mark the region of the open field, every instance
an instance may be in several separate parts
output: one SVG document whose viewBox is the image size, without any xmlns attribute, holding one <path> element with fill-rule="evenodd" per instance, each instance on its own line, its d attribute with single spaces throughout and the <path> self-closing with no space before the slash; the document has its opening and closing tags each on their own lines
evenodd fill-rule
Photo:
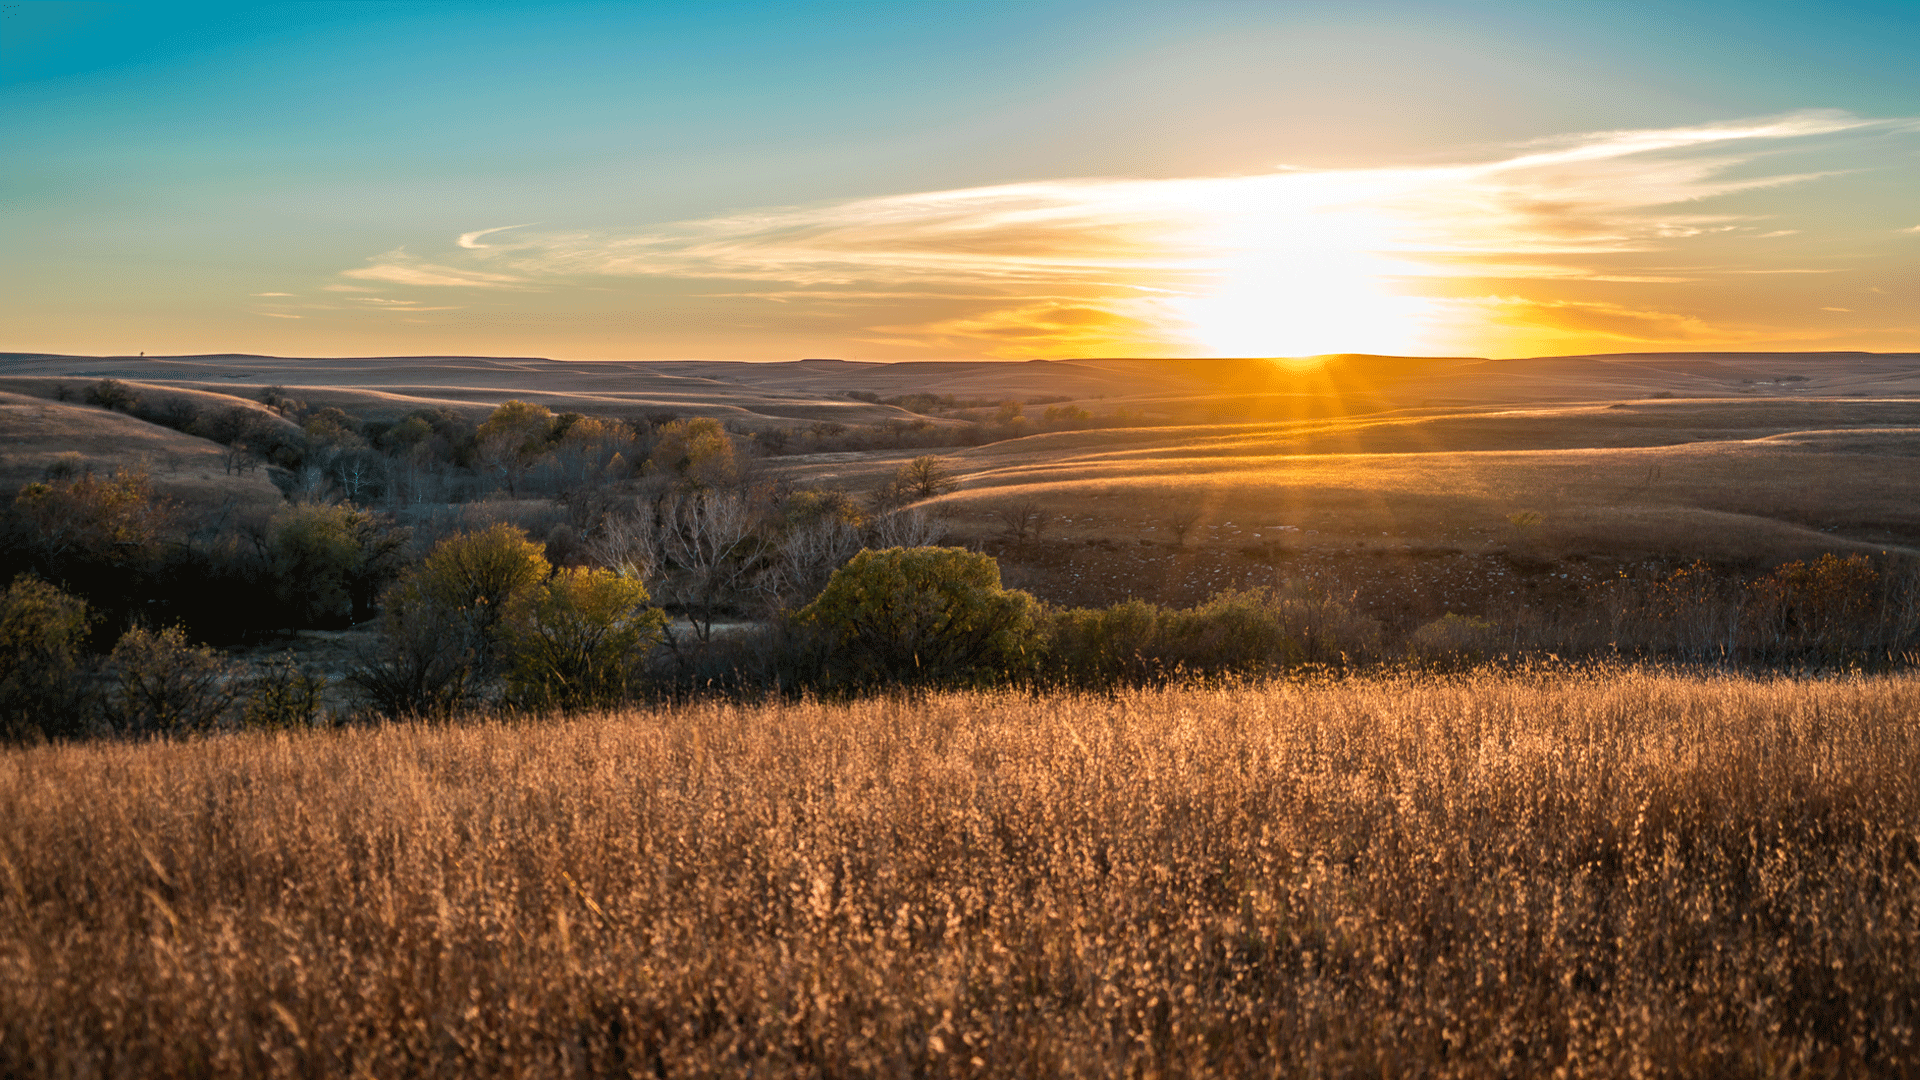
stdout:
<svg viewBox="0 0 1920 1080">
<path fill-rule="evenodd" d="M 750 707 L 713 704 L 534 723 L 415 726 L 143 744 L 72 745 L 0 752 L 0 1074 L 11 1076 L 1134 1075 L 1910 1076 L 1920 1064 L 1920 689 L 1913 676 L 1797 681 L 1599 671 L 1340 681 L 1080 696 L 962 695 Z"/>
</svg>

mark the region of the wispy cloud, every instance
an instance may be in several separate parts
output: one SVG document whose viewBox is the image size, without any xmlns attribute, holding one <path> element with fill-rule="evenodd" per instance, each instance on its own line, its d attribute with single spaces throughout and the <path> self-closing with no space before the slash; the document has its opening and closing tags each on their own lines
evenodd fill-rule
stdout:
<svg viewBox="0 0 1920 1080">
<path fill-rule="evenodd" d="M 293 314 L 274 312 L 263 312 L 262 314 L 269 317 L 288 319 L 299 319 L 304 316 Z"/>
<path fill-rule="evenodd" d="M 360 303 L 372 306 L 376 310 L 404 312 L 414 312 L 459 310 L 459 306 L 423 306 L 418 301 L 367 296 L 356 296 L 351 298 Z"/>
<path fill-rule="evenodd" d="M 524 223 L 519 225 L 499 226 L 470 232 L 460 235 L 457 239 L 457 246 L 468 249 L 482 249 L 490 246 L 478 242 L 481 237 L 496 233 L 513 229 L 524 228 L 537 223 Z"/>
<path fill-rule="evenodd" d="M 342 276 L 363 280 L 383 281 L 399 285 L 506 289 L 525 288 L 524 279 L 518 275 L 435 264 L 413 257 L 402 249 L 396 249 L 369 261 L 373 265 L 343 271 Z"/>
<path fill-rule="evenodd" d="M 295 294 L 283 292 L 262 292 L 248 295 L 255 297 L 293 297 Z"/>
<path fill-rule="evenodd" d="M 1417 300 L 1420 281 L 1596 282 L 1667 287 L 1731 273 L 1832 273 L 1830 268 L 1698 262 L 1675 268 L 1671 254 L 1701 244 L 1789 237 L 1800 231 L 1714 202 L 1741 193 L 1805 184 L 1844 170 L 1767 169 L 1770 154 L 1818 140 L 1920 130 L 1912 120 L 1872 120 L 1828 109 L 1683 128 L 1588 133 L 1534 142 L 1467 163 L 1397 168 L 1283 171 L 1221 178 L 1052 180 L 757 210 L 617 232 L 498 226 L 465 233 L 435 262 L 395 249 L 342 277 L 428 288 L 555 289 L 636 276 L 764 283 L 702 295 L 854 310 L 867 306 L 924 312 L 916 322 L 878 317 L 863 329 L 872 340 L 966 343 L 1006 355 L 1032 354 L 1050 342 L 1056 354 L 1127 346 L 1176 349 L 1201 341 L 1231 352 L 1284 324 L 1306 345 L 1366 326 L 1400 328 L 1377 343 L 1405 344 L 1422 324 L 1459 312 L 1459 305 Z M 1640 306 L 1551 299 L 1521 302 L 1503 294 L 1479 305 L 1486 318 L 1525 319 L 1620 340 L 1722 340 L 1731 330 Z"/>
</svg>

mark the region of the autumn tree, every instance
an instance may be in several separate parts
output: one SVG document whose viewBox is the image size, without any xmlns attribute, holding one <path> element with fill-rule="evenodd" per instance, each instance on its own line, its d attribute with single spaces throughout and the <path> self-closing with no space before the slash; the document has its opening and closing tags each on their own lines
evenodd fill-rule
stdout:
<svg viewBox="0 0 1920 1080">
<path fill-rule="evenodd" d="M 34 741 L 84 733 L 85 719 L 81 662 L 90 619 L 86 602 L 32 576 L 22 576 L 0 595 L 0 742 Z"/>
<path fill-rule="evenodd" d="M 486 466 L 500 475 L 507 485 L 510 495 L 517 497 L 519 484 L 527 472 L 547 451 L 555 425 L 555 417 L 546 406 L 509 399 L 496 409 L 476 432 L 480 459 Z"/>
<path fill-rule="evenodd" d="M 826 637 L 828 681 L 849 684 L 892 682 L 972 683 L 1000 681 L 1029 671 L 1039 657 L 1034 621 L 1039 606 L 1029 594 L 1002 588 L 997 564 L 991 557 L 959 548 L 897 548 L 862 551 L 835 574 L 821 595 L 796 616 L 799 625 Z"/>
<path fill-rule="evenodd" d="M 349 679 L 369 705 L 388 716 L 442 716 L 477 701 L 497 670 L 499 628 L 505 613 L 521 595 L 540 586 L 552 571 L 541 545 L 531 541 L 522 529 L 504 524 L 442 540 L 419 566 L 396 582 L 384 595 L 380 638 L 351 671 Z"/>
<path fill-rule="evenodd" d="M 640 581 L 607 570 L 574 568 L 561 570 L 546 582 L 521 592 L 511 602 L 500 626 L 509 702 L 528 708 L 566 708 L 616 704 L 627 699 L 638 676 L 647 651 L 661 640 L 667 617 L 649 602 L 648 591 Z"/>
<path fill-rule="evenodd" d="M 105 481 L 88 469 L 76 477 L 31 483 L 21 489 L 14 505 L 25 518 L 42 560 L 56 570 L 76 562 L 122 566 L 144 563 L 156 556 L 161 535 L 172 515 L 172 505 L 154 496 L 150 476 L 143 471 L 123 470 Z"/>
<path fill-rule="evenodd" d="M 737 485 L 744 476 L 744 450 L 716 419 L 705 417 L 697 417 L 686 420 L 677 420 L 661 425 L 656 432 L 657 440 L 648 462 L 657 470 L 680 479 L 686 486 L 699 489 L 725 488 Z"/>
<path fill-rule="evenodd" d="M 307 505 L 289 508 L 277 515 L 272 523 L 269 553 L 277 597 L 292 626 L 346 625 L 372 616 L 379 591 L 400 572 L 410 531 L 395 528 L 370 511 L 350 506 Z"/>
</svg>

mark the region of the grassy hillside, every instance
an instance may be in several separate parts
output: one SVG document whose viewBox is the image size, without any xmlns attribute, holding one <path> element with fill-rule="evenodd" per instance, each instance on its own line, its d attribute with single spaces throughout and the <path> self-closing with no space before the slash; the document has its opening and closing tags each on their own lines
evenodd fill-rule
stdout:
<svg viewBox="0 0 1920 1080">
<path fill-rule="evenodd" d="M 1908 399 L 1773 401 L 1705 399 L 1483 409 L 1398 411 L 1362 417 L 1260 424 L 1181 426 L 1048 433 L 949 453 L 964 486 L 942 504 L 989 535 L 994 508 L 1031 500 L 1052 514 L 1059 539 L 1172 539 L 1171 527 L 1186 519 L 1189 543 L 1264 544 L 1299 550 L 1449 547 L 1467 551 L 1517 547 L 1624 557 L 1671 553 L 1761 564 L 1823 551 L 1920 548 L 1920 506 L 1914 499 L 1920 444 L 1920 402 Z M 798 482 L 817 476 L 855 487 L 879 486 L 908 454 L 799 456 L 769 463 L 772 474 Z M 1511 517 L 1538 514 L 1538 524 L 1517 530 Z"/>
<path fill-rule="evenodd" d="M 1745 1076 L 1910 1074 L 1920 1067 L 1920 728 L 1920 684 L 1912 676 L 1795 682 L 1605 670 L 1040 697 L 994 694 L 751 707 L 713 704 L 548 722 L 419 727 L 0 751 L 0 1075 L 51 1076 L 1154 1075 Z"/>
<path fill-rule="evenodd" d="M 223 446 L 102 408 L 56 402 L 23 394 L 0 391 L 0 484 L 0 492 L 10 497 L 21 485 L 39 479 L 56 460 L 71 460 L 104 476 L 125 468 L 149 472 L 158 493 L 197 513 L 229 505 L 243 509 L 269 508 L 283 502 L 280 492 L 258 471 L 236 476 L 228 470 Z"/>
</svg>

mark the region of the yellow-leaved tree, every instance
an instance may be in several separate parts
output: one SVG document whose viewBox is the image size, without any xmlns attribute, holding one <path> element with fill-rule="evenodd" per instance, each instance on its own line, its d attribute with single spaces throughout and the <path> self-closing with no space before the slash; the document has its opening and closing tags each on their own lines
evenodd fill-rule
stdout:
<svg viewBox="0 0 1920 1080">
<path fill-rule="evenodd" d="M 626 700 L 638 682 L 647 653 L 662 640 L 667 617 L 653 605 L 642 582 L 605 569 L 564 568 L 546 582 L 515 597 L 501 623 L 500 641 L 506 672 L 507 701 L 519 707 L 538 709 L 612 705 Z"/>
</svg>

